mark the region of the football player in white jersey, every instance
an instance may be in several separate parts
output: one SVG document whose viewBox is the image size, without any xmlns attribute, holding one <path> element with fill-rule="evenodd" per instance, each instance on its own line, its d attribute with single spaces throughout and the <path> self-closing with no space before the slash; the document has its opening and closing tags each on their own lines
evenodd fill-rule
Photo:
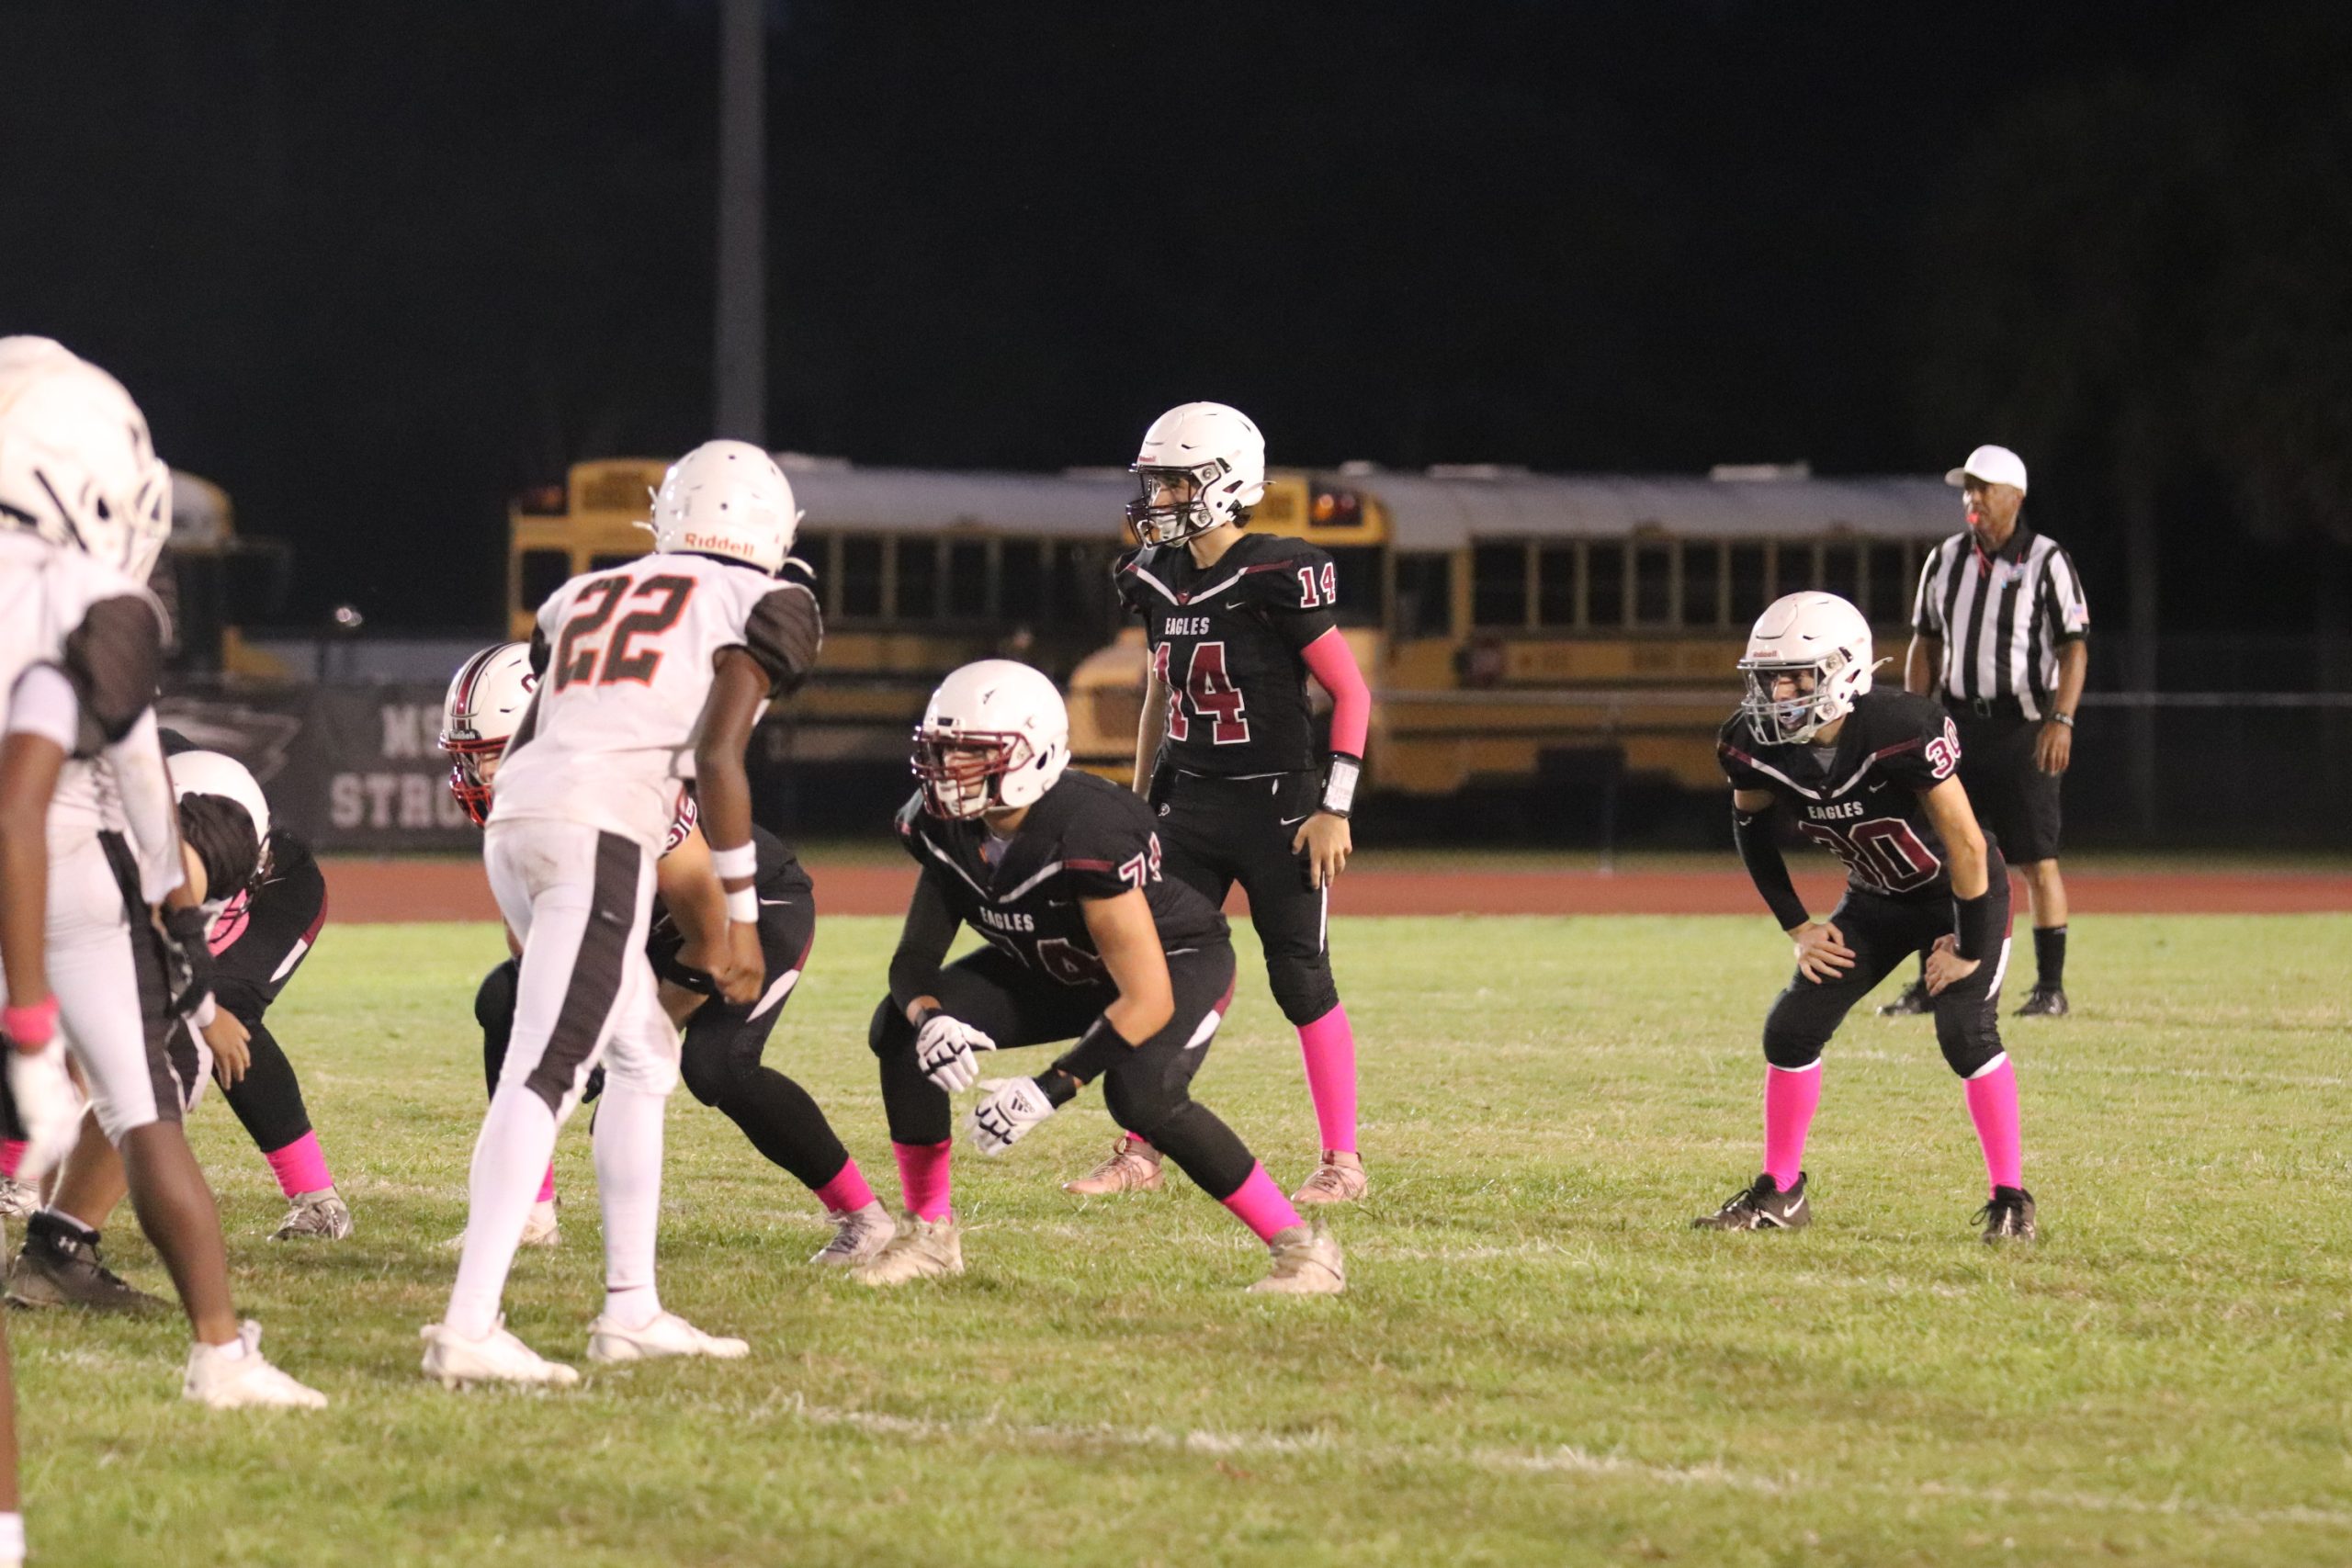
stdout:
<svg viewBox="0 0 2352 1568">
<path fill-rule="evenodd" d="M 617 1362 L 678 1355 L 745 1356 L 743 1340 L 712 1337 L 662 1307 L 653 1280 L 665 1102 L 678 1080 L 679 1036 L 660 1006 L 657 978 L 646 953 L 657 860 L 673 819 L 680 784 L 695 780 L 705 830 L 727 899 L 724 933 L 688 932 L 687 959 L 734 1002 L 756 997 L 763 980 L 745 742 L 770 699 L 797 689 L 813 666 L 822 637 L 818 604 L 805 584 L 777 580 L 799 520 L 787 480 L 765 452 L 744 442 L 711 441 L 673 465 L 654 501 L 654 554 L 571 580 L 540 607 L 532 645 L 540 684 L 502 760 L 484 844 L 489 878 L 507 924 L 523 944 L 513 1036 L 470 1166 L 469 1226 L 447 1314 L 425 1329 L 424 1373 L 452 1386 L 479 1380 L 570 1385 L 578 1372 L 541 1358 L 501 1325 L 503 1284 L 561 1125 L 600 1063 L 607 1077 L 594 1136 L 606 1259 L 606 1295 L 585 1348 L 592 1362 Z"/>
<path fill-rule="evenodd" d="M 162 610 L 141 584 L 168 533 L 169 471 L 154 455 L 139 409 L 114 378 L 45 338 L 0 339 L 0 687 L 8 696 L 6 751 L 0 767 L 7 917 L 0 954 L 8 999 L 0 1025 L 20 1052 L 62 1030 L 87 1084 L 96 1122 L 122 1154 L 139 1221 L 169 1269 L 195 1334 L 182 1389 L 187 1398 L 216 1407 L 325 1404 L 325 1398 L 270 1366 L 258 1351 L 259 1327 L 236 1318 L 217 1209 L 179 1124 L 187 1092 L 166 1045 L 184 1011 L 207 1025 L 212 1014 L 203 912 L 186 884 L 171 789 L 152 711 L 160 665 Z M 29 848 L 33 822 L 41 822 L 45 854 Z"/>
</svg>

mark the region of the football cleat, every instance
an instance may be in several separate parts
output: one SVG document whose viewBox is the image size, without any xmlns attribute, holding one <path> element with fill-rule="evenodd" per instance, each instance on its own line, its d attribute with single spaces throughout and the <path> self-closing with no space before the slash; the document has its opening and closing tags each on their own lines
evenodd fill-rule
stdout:
<svg viewBox="0 0 2352 1568">
<path fill-rule="evenodd" d="M 535 1202 L 526 1218 L 519 1241 L 519 1246 L 552 1248 L 560 1244 L 559 1199 Z M 467 1233 L 462 1231 L 444 1245 L 447 1250 L 463 1250 Z"/>
<path fill-rule="evenodd" d="M 445 1324 L 426 1325 L 419 1333 L 428 1345 L 422 1362 L 424 1374 L 452 1389 L 469 1383 L 495 1382 L 553 1387 L 571 1387 L 581 1380 L 576 1369 L 543 1359 L 505 1328 L 503 1315 L 486 1337 L 479 1340 L 467 1339 Z"/>
<path fill-rule="evenodd" d="M 2034 1017 L 2056 1018 L 2067 1016 L 2070 1011 L 2069 1002 L 2063 988 L 2036 985 L 2030 993 L 2027 999 L 2014 1015 L 2020 1018 Z"/>
<path fill-rule="evenodd" d="M 1368 1179 L 1359 1156 L 1350 1151 L 1324 1150 L 1318 1168 L 1292 1197 L 1294 1204 L 1323 1204 L 1353 1201 L 1363 1198 L 1368 1190 Z"/>
<path fill-rule="evenodd" d="M 250 1320 L 242 1323 L 237 1342 L 243 1352 L 233 1359 L 223 1353 L 225 1348 L 198 1344 L 192 1346 L 184 1377 L 183 1394 L 187 1400 L 215 1409 L 269 1407 L 322 1409 L 330 1403 L 325 1395 L 300 1382 L 270 1363 L 258 1351 L 261 1325 Z"/>
<path fill-rule="evenodd" d="M 28 1308 L 72 1306 L 98 1312 L 145 1314 L 167 1311 L 169 1303 L 128 1283 L 104 1265 L 95 1233 L 87 1239 L 37 1213 L 29 1222 L 25 1243 L 7 1270 L 6 1298 L 13 1305 Z"/>
<path fill-rule="evenodd" d="M 11 1178 L 0 1179 L 0 1217 L 26 1219 L 39 1211 L 42 1204 L 38 1186 Z"/>
<path fill-rule="evenodd" d="M 744 1339 L 709 1335 L 673 1313 L 662 1312 L 644 1325 L 628 1329 L 601 1315 L 591 1325 L 586 1356 L 593 1364 L 607 1365 L 670 1358 L 702 1357 L 722 1359 L 741 1359 L 749 1354 L 749 1345 Z"/>
<path fill-rule="evenodd" d="M 1932 1001 L 1927 990 L 1924 979 L 1916 979 L 1893 1000 L 1877 1008 L 1877 1015 L 1882 1017 L 1928 1016 L 1932 1010 Z"/>
<path fill-rule="evenodd" d="M 1319 1223 L 1312 1222 L 1278 1232 L 1268 1243 L 1272 1259 L 1268 1275 L 1247 1288 L 1250 1293 L 1339 1294 L 1345 1291 L 1344 1261 L 1338 1243 Z"/>
<path fill-rule="evenodd" d="M 1973 1215 L 1972 1222 L 1983 1225 L 1982 1239 L 1988 1246 L 2010 1239 L 2030 1241 L 2038 1239 L 2035 1204 L 2030 1193 L 2020 1188 L 2000 1187 L 1995 1189 L 1990 1201 Z"/>
<path fill-rule="evenodd" d="M 1131 1191 L 1156 1191 L 1164 1185 L 1160 1153 L 1147 1143 L 1123 1134 L 1116 1140 L 1111 1154 L 1087 1175 L 1063 1184 L 1063 1190 L 1080 1196 L 1110 1195 Z"/>
<path fill-rule="evenodd" d="M 839 1215 L 833 1237 L 808 1260 L 813 1264 L 828 1267 L 855 1267 L 866 1263 L 880 1254 L 896 1234 L 896 1225 L 877 1200 L 857 1209 Z"/>
<path fill-rule="evenodd" d="M 331 1241 L 347 1238 L 354 1233 L 355 1224 L 347 1206 L 333 1188 L 321 1191 L 297 1195 L 285 1219 L 271 1235 L 272 1241 L 313 1238 Z"/>
<path fill-rule="evenodd" d="M 900 1215 L 896 1235 L 874 1258 L 856 1269 L 853 1277 L 867 1286 L 880 1288 L 902 1284 L 918 1279 L 948 1277 L 963 1273 L 959 1228 L 953 1215 L 938 1221 L 925 1221 L 910 1213 Z"/>
<path fill-rule="evenodd" d="M 1807 1226 L 1811 1220 L 1806 1175 L 1801 1171 L 1794 1188 L 1783 1194 L 1773 1177 L 1762 1173 L 1752 1185 L 1726 1201 L 1715 1213 L 1692 1220 L 1692 1228 L 1732 1231 L 1793 1230 Z"/>
</svg>

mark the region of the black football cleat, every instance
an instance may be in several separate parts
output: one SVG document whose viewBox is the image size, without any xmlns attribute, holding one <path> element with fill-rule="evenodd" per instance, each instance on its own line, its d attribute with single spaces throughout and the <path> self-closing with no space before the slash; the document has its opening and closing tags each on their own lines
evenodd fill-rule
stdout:
<svg viewBox="0 0 2352 1568">
<path fill-rule="evenodd" d="M 101 1312 L 145 1314 L 167 1310 L 169 1303 L 129 1284 L 104 1265 L 95 1236 L 87 1239 L 38 1214 L 28 1222 L 26 1243 L 6 1271 L 6 1299 L 10 1304 L 30 1308 L 69 1306 Z"/>
<path fill-rule="evenodd" d="M 1916 979 L 1893 1000 L 1879 1007 L 1877 1012 L 1880 1017 L 1926 1016 L 1932 1011 L 1932 1004 L 1924 979 Z"/>
<path fill-rule="evenodd" d="M 2034 1241 L 2038 1238 L 2035 1204 L 2030 1193 L 2020 1188 L 2002 1187 L 1995 1189 L 1991 1201 L 1973 1217 L 1973 1222 L 1983 1225 L 1982 1239 L 1986 1245 L 1995 1245 L 2007 1240 Z"/>
<path fill-rule="evenodd" d="M 2036 985 L 2015 1016 L 2022 1018 L 2040 1017 L 2056 1018 L 2067 1016 L 2071 1009 L 2064 988 Z"/>
<path fill-rule="evenodd" d="M 1692 1220 L 1692 1228 L 1731 1231 L 1792 1230 L 1808 1226 L 1811 1219 L 1805 1176 L 1802 1171 L 1793 1189 L 1783 1194 L 1773 1177 L 1761 1174 L 1750 1187 L 1732 1196 L 1715 1213 Z"/>
</svg>

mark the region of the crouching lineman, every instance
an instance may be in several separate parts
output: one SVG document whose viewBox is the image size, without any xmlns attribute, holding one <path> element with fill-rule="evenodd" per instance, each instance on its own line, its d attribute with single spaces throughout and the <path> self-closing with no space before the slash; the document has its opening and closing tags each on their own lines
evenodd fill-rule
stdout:
<svg viewBox="0 0 2352 1568">
<path fill-rule="evenodd" d="M 893 1233 L 891 1222 L 811 1096 L 793 1079 L 762 1063 L 765 1046 L 805 967 L 816 928 L 812 885 L 790 850 L 776 837 L 754 826 L 759 937 L 767 980 L 760 996 L 745 1004 L 716 996 L 708 979 L 682 962 L 686 937 L 671 908 L 683 902 L 703 904 L 705 929 L 724 928 L 723 899 L 692 794 L 684 794 L 657 866 L 657 897 L 648 954 L 660 979 L 663 1010 L 683 1032 L 680 1076 L 694 1097 L 730 1117 L 760 1153 L 807 1186 L 833 1218 L 835 1234 L 810 1261 L 826 1266 L 851 1266 L 873 1258 Z M 478 825 L 486 820 L 500 758 L 537 685 L 525 643 L 484 649 L 459 669 L 445 701 L 441 745 L 452 756 L 451 788 L 459 804 Z M 484 976 L 474 1007 L 483 1033 L 485 1081 L 494 1095 L 513 1032 L 519 964 L 510 958 Z M 552 1167 L 548 1168 L 523 1231 L 522 1245 L 554 1246 L 560 1238 Z M 601 1092 L 601 1077 L 593 1074 L 583 1100 Z"/>
<path fill-rule="evenodd" d="M 188 1012 L 209 1027 L 214 1011 L 203 911 L 187 881 L 170 787 L 152 708 L 161 660 L 162 609 L 141 586 L 169 531 L 169 471 L 152 450 L 141 413 L 114 378 L 44 338 L 0 340 L 0 688 L 8 694 L 7 767 L 0 776 L 0 816 L 11 825 L 6 877 L 7 1032 L 19 1048 L 42 1044 L 61 1028 L 89 1089 L 97 1123 L 120 1152 L 138 1219 L 171 1273 L 195 1337 L 182 1385 L 185 1397 L 214 1407 L 325 1405 L 325 1398 L 271 1366 L 258 1351 L 259 1327 L 235 1316 L 217 1208 L 181 1129 L 184 1102 L 201 1073 L 170 1048 Z M 46 855 L 22 850 L 29 822 L 46 820 Z M 29 911 L 45 910 L 45 928 L 34 941 Z M 256 852 L 246 829 L 243 872 Z"/>
<path fill-rule="evenodd" d="M 1794 942 L 1798 970 L 1765 1021 L 1764 1164 L 1755 1182 L 1694 1225 L 1723 1230 L 1795 1229 L 1811 1223 L 1803 1151 L 1821 1091 L 1821 1052 L 1848 1011 L 1906 958 L 1922 952 L 1939 1046 L 1963 1087 L 1988 1171 L 1991 1199 L 1976 1216 L 1986 1242 L 2036 1235 L 2034 1200 L 2022 1187 L 2017 1083 L 1998 1034 L 1997 998 L 2008 952 L 2009 900 L 2007 867 L 1981 830 L 1958 777 L 1959 746 L 1954 728 L 1934 702 L 1908 693 L 1873 690 L 1870 626 L 1850 603 L 1811 591 L 1779 599 L 1756 622 L 1742 660 L 1747 696 L 1720 733 L 1719 756 L 1734 790 L 1735 834 L 1741 856 L 1773 917 Z M 1795 891 L 1771 829 L 1775 803 L 1786 805 L 1801 835 L 1836 853 L 1849 874 L 1846 894 L 1827 921 L 1814 921 Z"/>
<path fill-rule="evenodd" d="M 907 1209 L 899 1235 L 858 1277 L 873 1286 L 961 1272 L 963 1261 L 949 1186 L 951 1095 L 977 1079 L 976 1052 L 1076 1040 L 1043 1074 L 990 1087 L 974 1111 L 973 1132 L 982 1154 L 1001 1153 L 1099 1076 L 1109 1111 L 1121 1126 L 1143 1136 L 1269 1244 L 1273 1266 L 1252 1291 L 1336 1294 L 1345 1287 L 1340 1248 L 1321 1228 L 1308 1226 L 1235 1133 L 1188 1092 L 1232 994 L 1236 964 L 1223 915 L 1193 888 L 1163 874 L 1149 807 L 1132 792 L 1085 773 L 1069 770 L 1068 721 L 1061 695 L 1042 673 L 1016 662 L 991 659 L 958 669 L 933 693 L 915 737 L 914 765 L 922 787 L 898 818 L 905 847 L 923 868 L 870 1031 Z M 991 944 L 946 967 L 941 965 L 960 924 L 968 924 Z"/>
<path fill-rule="evenodd" d="M 748 1354 L 744 1340 L 711 1337 L 662 1306 L 654 1282 L 665 1103 L 678 1078 L 679 1037 L 660 1006 L 657 979 L 646 953 L 659 858 L 685 779 L 695 779 L 724 896 L 724 925 L 686 933 L 685 964 L 709 975 L 729 1001 L 751 1003 L 764 988 L 745 744 L 766 703 L 805 681 L 822 640 L 817 603 L 804 583 L 778 581 L 798 521 L 787 480 L 764 451 L 743 442 L 711 441 L 672 467 L 654 502 L 654 554 L 568 581 L 539 609 L 531 656 L 540 684 L 501 759 L 484 848 L 491 886 L 510 930 L 522 942 L 513 1037 L 470 1165 L 469 1224 L 445 1320 L 425 1328 L 424 1373 L 449 1385 L 485 1380 L 561 1385 L 577 1382 L 575 1370 L 543 1359 L 501 1325 L 503 1285 L 559 1134 L 600 1062 L 608 1073 L 593 1134 L 605 1247 L 605 1297 L 585 1347 L 592 1362 Z"/>
</svg>

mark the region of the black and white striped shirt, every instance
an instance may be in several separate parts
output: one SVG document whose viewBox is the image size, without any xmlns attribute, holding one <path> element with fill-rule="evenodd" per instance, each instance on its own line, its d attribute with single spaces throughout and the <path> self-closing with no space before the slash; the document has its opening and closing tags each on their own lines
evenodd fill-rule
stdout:
<svg viewBox="0 0 2352 1568">
<path fill-rule="evenodd" d="M 1914 631 L 1942 643 L 1939 682 L 1947 696 L 1961 700 L 2015 698 L 2027 718 L 2042 717 L 2058 678 L 2058 647 L 2086 637 L 2090 616 L 2079 577 L 2066 551 L 2020 520 L 2002 550 L 1988 558 L 1967 530 L 1943 542 L 1927 559 L 1914 604 Z"/>
</svg>

